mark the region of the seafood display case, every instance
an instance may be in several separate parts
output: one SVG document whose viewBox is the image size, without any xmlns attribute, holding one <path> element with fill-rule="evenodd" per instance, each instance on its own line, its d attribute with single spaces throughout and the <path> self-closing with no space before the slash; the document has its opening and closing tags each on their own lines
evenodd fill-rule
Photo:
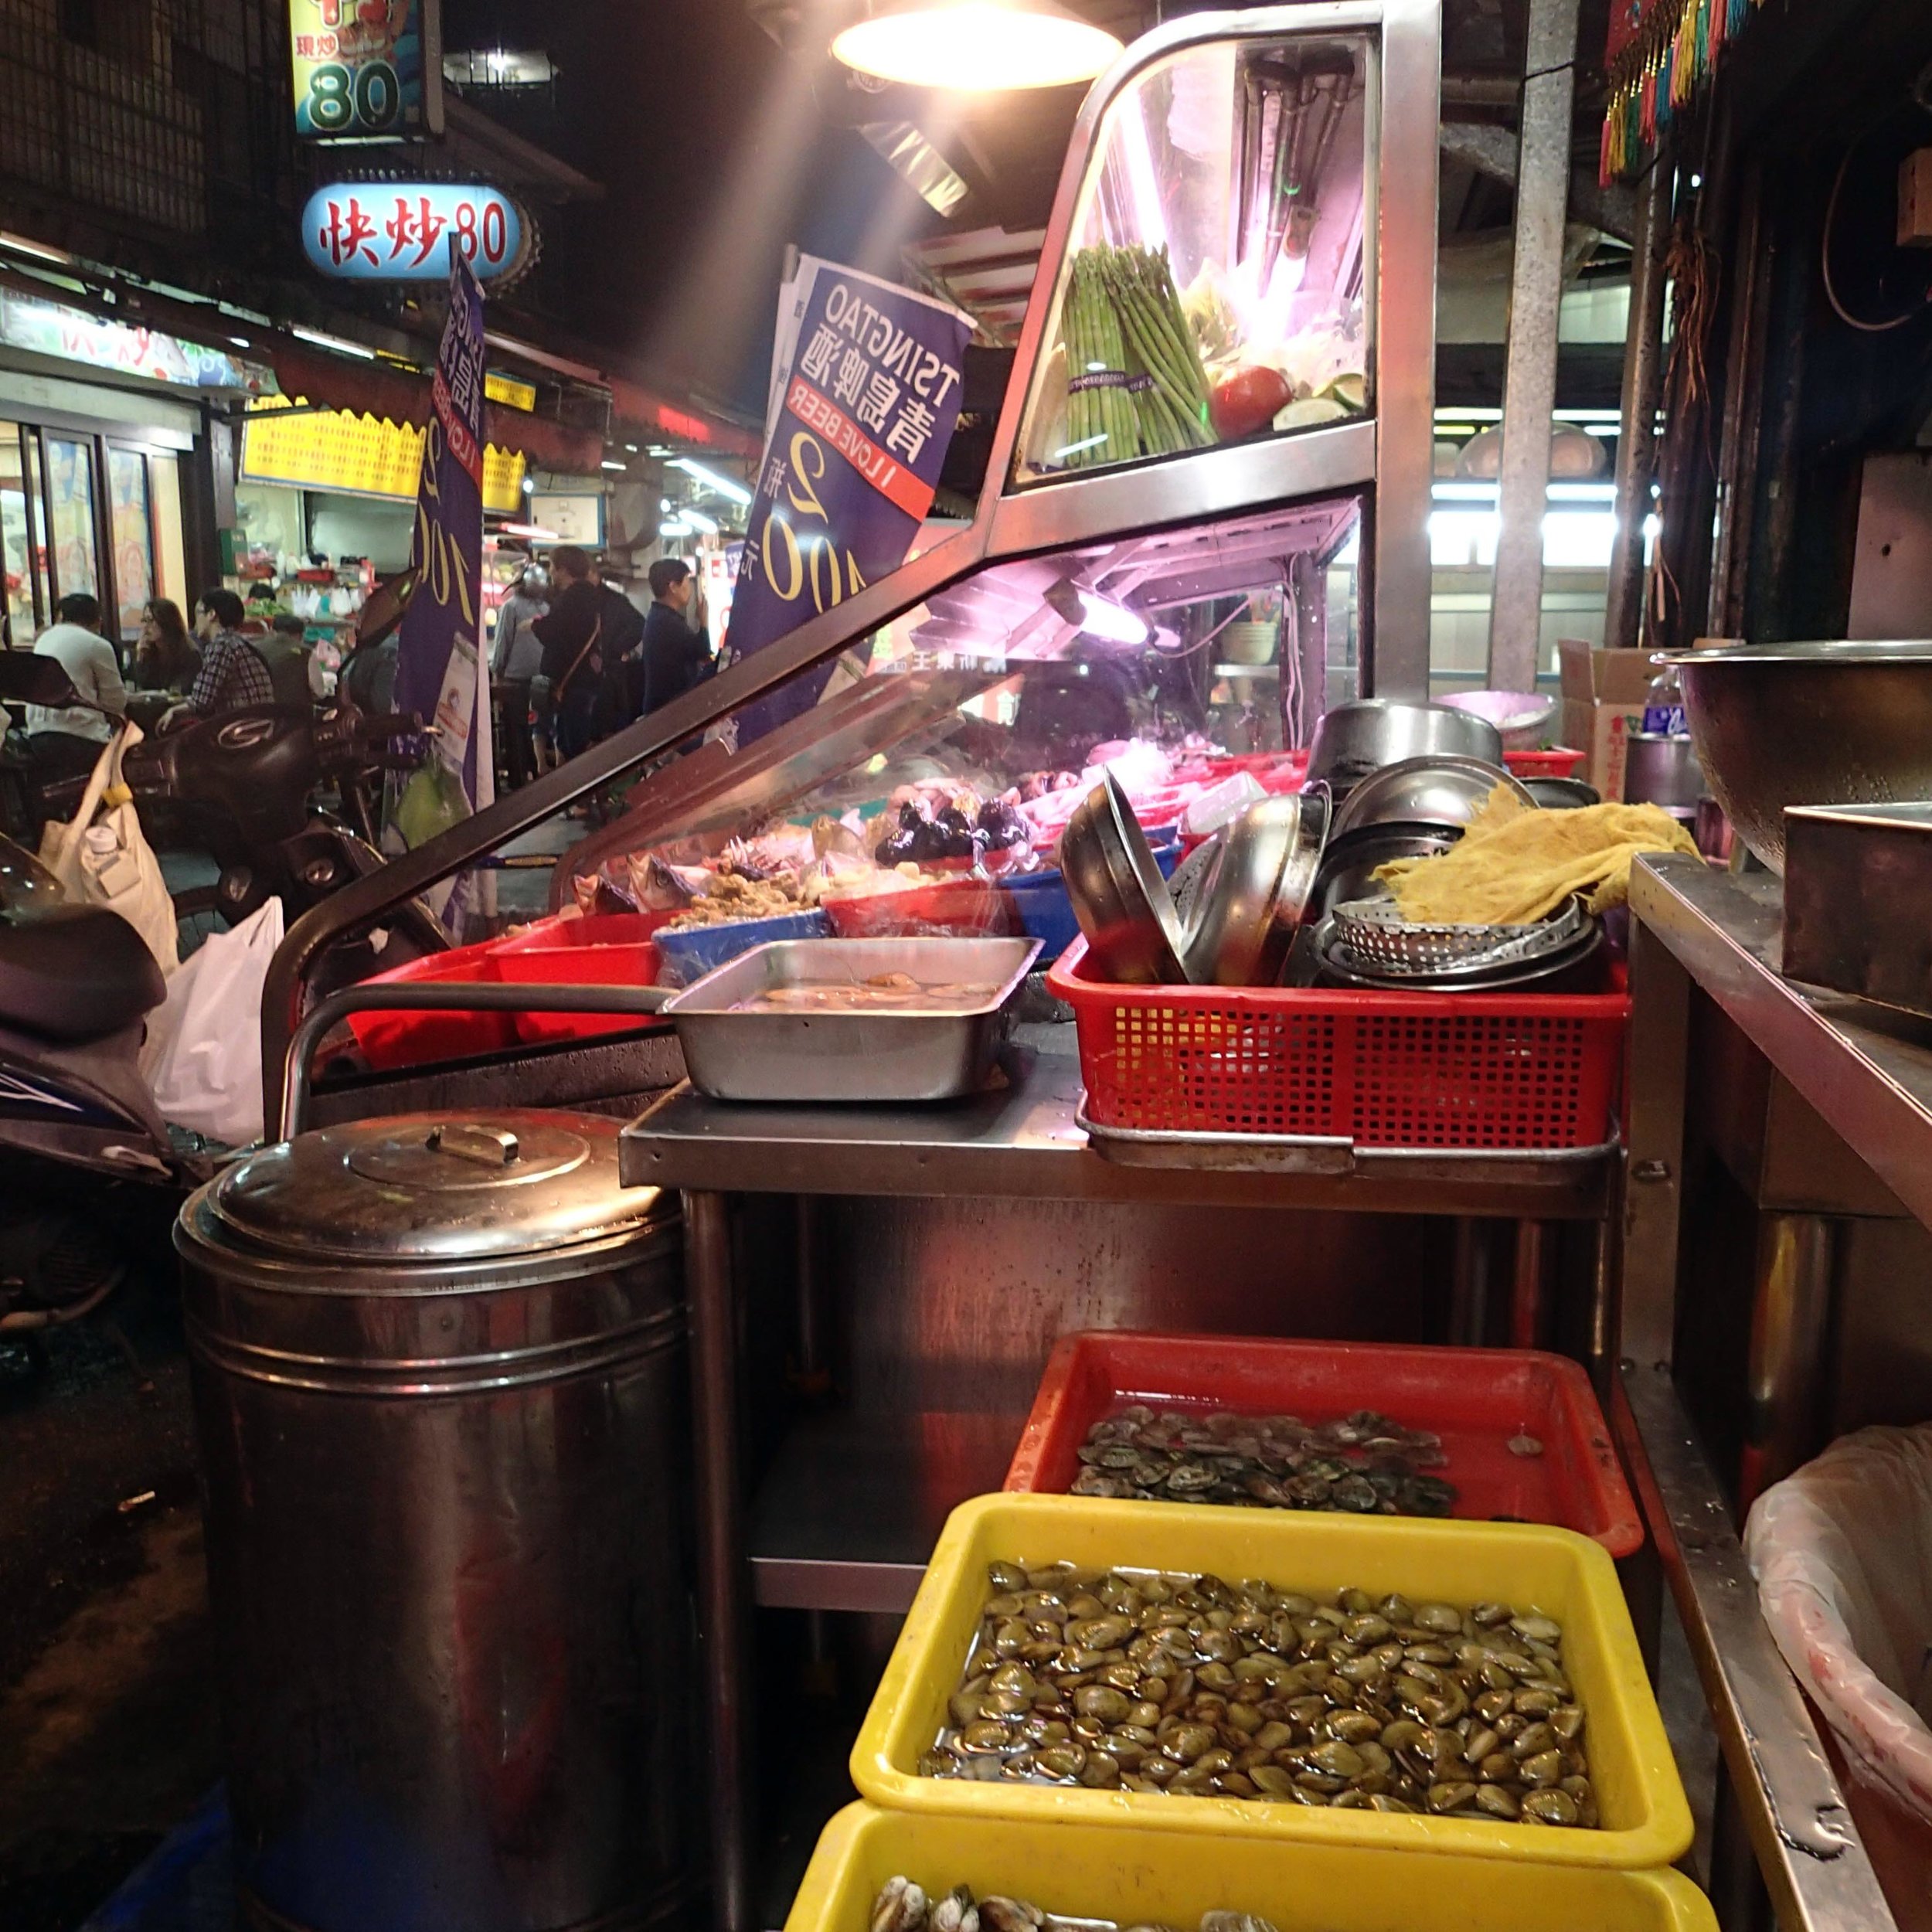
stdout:
<svg viewBox="0 0 1932 1932">
<path fill-rule="evenodd" d="M 580 800 L 645 771 L 627 795 L 631 850 L 661 837 L 749 831 L 927 729 L 992 722 L 1024 737 L 1032 719 L 1088 708 L 1137 646 L 1149 669 L 1135 696 L 1160 718 L 1113 712 L 1128 736 L 1184 742 L 1190 726 L 1246 753 L 1302 741 L 1330 703 L 1359 695 L 1427 696 L 1440 22 L 1438 0 L 1318 0 L 1316 5 L 1184 17 L 1137 42 L 1092 90 L 1076 124 L 975 513 L 879 581 L 830 597 L 795 629 L 578 758 L 342 893 L 294 928 L 270 974 L 264 1009 L 265 1079 L 274 1082 L 325 946 Z M 733 742 L 755 706 L 764 735 Z"/>
</svg>

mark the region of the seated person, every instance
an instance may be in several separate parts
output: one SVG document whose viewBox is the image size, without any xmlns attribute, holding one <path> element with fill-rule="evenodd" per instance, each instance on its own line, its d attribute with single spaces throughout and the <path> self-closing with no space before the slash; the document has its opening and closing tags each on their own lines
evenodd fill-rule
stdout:
<svg viewBox="0 0 1932 1932">
<path fill-rule="evenodd" d="M 127 709 L 127 696 L 114 648 L 99 632 L 100 605 L 94 596 L 77 593 L 62 597 L 56 607 L 56 621 L 42 632 L 34 644 L 35 655 L 53 658 L 60 664 L 83 702 L 66 707 L 26 706 L 26 726 L 32 756 L 53 776 L 91 769 Z"/>
</svg>

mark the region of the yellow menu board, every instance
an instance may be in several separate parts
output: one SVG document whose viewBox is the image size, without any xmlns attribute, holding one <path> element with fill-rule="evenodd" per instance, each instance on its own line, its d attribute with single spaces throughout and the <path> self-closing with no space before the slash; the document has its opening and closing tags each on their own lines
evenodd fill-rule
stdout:
<svg viewBox="0 0 1932 1932">
<path fill-rule="evenodd" d="M 251 406 L 244 425 L 240 474 L 243 480 L 414 502 L 417 493 L 423 434 L 413 426 L 352 412 L 291 409 L 288 399 L 266 397 Z M 485 450 L 482 498 L 485 510 L 507 515 L 522 509 L 524 455 L 490 445 Z"/>
</svg>

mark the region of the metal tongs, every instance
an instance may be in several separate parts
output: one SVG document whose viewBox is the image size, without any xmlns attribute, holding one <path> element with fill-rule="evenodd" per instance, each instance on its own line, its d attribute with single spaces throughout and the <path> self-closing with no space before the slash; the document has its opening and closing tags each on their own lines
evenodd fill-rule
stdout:
<svg viewBox="0 0 1932 1932">
<path fill-rule="evenodd" d="M 1265 287 L 1279 257 L 1306 258 L 1318 214 L 1318 191 L 1345 111 L 1362 89 L 1355 60 L 1345 52 L 1334 49 L 1308 55 L 1260 54 L 1244 58 L 1238 77 L 1241 114 L 1235 260 L 1238 265 L 1249 256 L 1270 124 L 1273 131 L 1271 186 L 1257 286 Z"/>
</svg>

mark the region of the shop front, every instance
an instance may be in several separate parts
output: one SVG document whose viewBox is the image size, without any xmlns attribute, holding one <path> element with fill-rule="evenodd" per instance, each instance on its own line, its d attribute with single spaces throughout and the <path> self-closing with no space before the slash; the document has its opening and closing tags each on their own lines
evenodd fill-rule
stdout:
<svg viewBox="0 0 1932 1932">
<path fill-rule="evenodd" d="M 208 433 L 209 403 L 247 391 L 258 375 L 232 356 L 0 286 L 0 563 L 9 641 L 23 645 L 49 622 L 61 597 L 82 592 L 100 600 L 107 634 L 131 645 L 148 600 L 165 597 L 185 605 L 192 596 L 190 530 L 197 526 L 196 453 Z"/>
</svg>

